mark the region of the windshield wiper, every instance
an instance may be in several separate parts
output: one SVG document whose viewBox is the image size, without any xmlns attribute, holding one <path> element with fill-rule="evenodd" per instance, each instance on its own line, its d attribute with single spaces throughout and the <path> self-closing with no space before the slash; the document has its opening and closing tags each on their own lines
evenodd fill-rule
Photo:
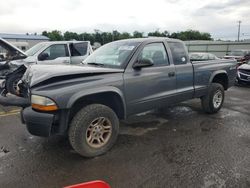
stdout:
<svg viewBox="0 0 250 188">
<path fill-rule="evenodd" d="M 86 64 L 90 65 L 101 66 L 101 67 L 105 65 L 101 63 L 91 62 Z"/>
</svg>

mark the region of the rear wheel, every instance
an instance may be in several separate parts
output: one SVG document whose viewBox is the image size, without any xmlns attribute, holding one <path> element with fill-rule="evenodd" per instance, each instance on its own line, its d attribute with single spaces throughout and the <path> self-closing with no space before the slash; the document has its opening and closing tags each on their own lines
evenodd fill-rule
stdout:
<svg viewBox="0 0 250 188">
<path fill-rule="evenodd" d="M 202 97 L 201 100 L 202 106 L 204 111 L 208 113 L 214 113 L 218 112 L 221 108 L 223 104 L 224 100 L 224 89 L 222 85 L 218 83 L 212 83 L 209 88 L 207 95 Z"/>
<path fill-rule="evenodd" d="M 110 108 L 104 105 L 98 104 L 92 104 L 83 108 L 74 116 L 69 129 L 69 139 L 72 146 L 79 154 L 85 157 L 93 157 L 104 154 L 106 152 L 113 146 L 117 138 L 119 130 L 119 121 L 117 116 L 114 111 Z"/>
</svg>

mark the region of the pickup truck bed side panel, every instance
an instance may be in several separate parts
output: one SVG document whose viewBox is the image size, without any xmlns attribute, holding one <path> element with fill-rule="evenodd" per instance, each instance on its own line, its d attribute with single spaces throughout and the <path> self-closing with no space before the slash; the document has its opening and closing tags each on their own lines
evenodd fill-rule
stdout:
<svg viewBox="0 0 250 188">
<path fill-rule="evenodd" d="M 195 93 L 195 97 L 199 97 L 204 96 L 207 92 L 208 87 L 209 85 L 213 80 L 214 76 L 215 76 L 220 73 L 225 73 L 228 77 L 229 86 L 231 86 L 235 79 L 236 73 L 236 64 L 234 61 L 226 60 L 214 60 L 216 61 L 211 61 L 193 62 L 194 70 L 194 81 Z"/>
</svg>

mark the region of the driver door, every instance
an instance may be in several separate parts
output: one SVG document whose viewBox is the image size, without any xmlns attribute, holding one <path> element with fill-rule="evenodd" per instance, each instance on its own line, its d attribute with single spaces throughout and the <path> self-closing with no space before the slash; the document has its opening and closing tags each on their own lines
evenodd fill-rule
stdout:
<svg viewBox="0 0 250 188">
<path fill-rule="evenodd" d="M 175 69 L 174 65 L 170 63 L 168 55 L 165 44 L 161 42 L 156 42 L 147 44 L 142 48 L 140 54 L 139 52 L 138 59 L 134 62 L 137 62 L 141 59 L 148 59 L 153 62 L 153 66 L 147 67 L 143 67 L 139 69 L 135 69 L 132 67 L 128 67 L 124 75 L 124 82 L 125 88 L 124 88 L 127 104 L 127 111 L 129 115 L 145 111 L 152 109 L 169 104 L 171 104 L 174 100 L 174 96 L 176 92 L 176 84 Z"/>
</svg>

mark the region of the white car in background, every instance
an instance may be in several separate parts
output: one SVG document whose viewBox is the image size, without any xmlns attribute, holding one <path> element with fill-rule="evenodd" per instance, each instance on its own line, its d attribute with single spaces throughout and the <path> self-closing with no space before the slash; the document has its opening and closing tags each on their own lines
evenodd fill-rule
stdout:
<svg viewBox="0 0 250 188">
<path fill-rule="evenodd" d="M 85 59 L 93 52 L 92 47 L 89 41 L 55 41 L 43 42 L 39 43 L 28 50 L 24 52 L 16 47 L 5 40 L 0 38 L 0 49 L 2 54 L 0 58 L 0 88 L 3 95 L 4 95 L 8 92 L 17 95 L 16 86 L 18 82 L 22 77 L 28 66 L 35 64 L 57 64 L 59 65 L 64 64 L 69 64 L 73 65 L 77 64 L 81 64 L 84 59 Z"/>
</svg>

